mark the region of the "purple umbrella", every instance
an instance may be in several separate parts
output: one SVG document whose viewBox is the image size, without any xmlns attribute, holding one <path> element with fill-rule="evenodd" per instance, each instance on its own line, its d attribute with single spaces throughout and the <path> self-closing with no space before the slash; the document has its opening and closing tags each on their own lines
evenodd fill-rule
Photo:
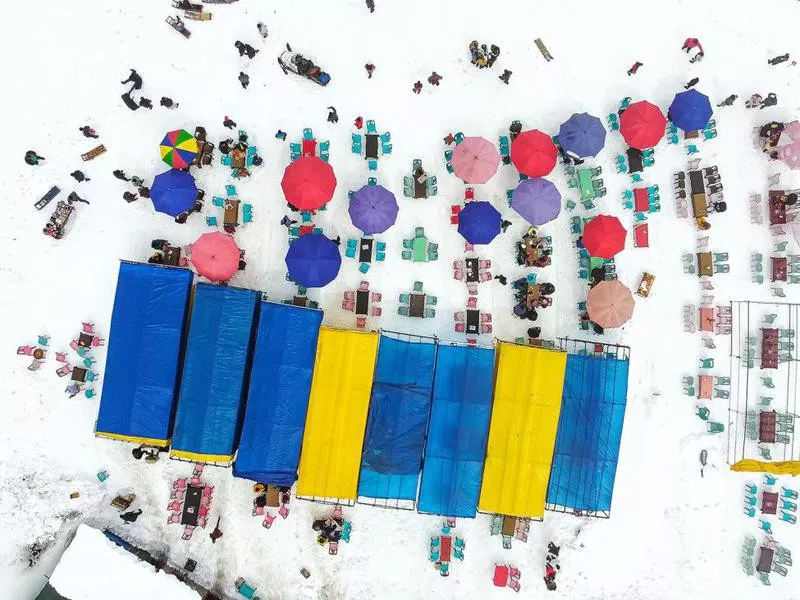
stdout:
<svg viewBox="0 0 800 600">
<path fill-rule="evenodd" d="M 394 195 L 381 185 L 365 185 L 350 197 L 349 213 L 353 225 L 360 229 L 366 234 L 382 233 L 394 224 L 398 213 L 398 206 Z"/>
<path fill-rule="evenodd" d="M 511 207 L 531 224 L 538 226 L 554 220 L 560 212 L 561 204 L 561 195 L 553 183 L 541 177 L 524 179 L 513 192 Z"/>
</svg>

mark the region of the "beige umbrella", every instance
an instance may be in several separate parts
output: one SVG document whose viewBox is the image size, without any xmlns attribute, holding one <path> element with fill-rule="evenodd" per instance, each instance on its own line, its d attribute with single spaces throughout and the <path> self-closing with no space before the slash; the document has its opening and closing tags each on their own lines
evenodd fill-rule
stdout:
<svg viewBox="0 0 800 600">
<path fill-rule="evenodd" d="M 587 310 L 591 321 L 604 328 L 613 328 L 620 327 L 631 318 L 634 306 L 634 299 L 629 289 L 617 280 L 601 281 L 590 290 L 587 300 Z"/>
</svg>

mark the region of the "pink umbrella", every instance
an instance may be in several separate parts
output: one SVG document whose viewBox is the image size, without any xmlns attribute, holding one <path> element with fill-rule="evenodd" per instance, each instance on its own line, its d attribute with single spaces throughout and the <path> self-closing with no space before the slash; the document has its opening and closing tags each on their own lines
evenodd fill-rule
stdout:
<svg viewBox="0 0 800 600">
<path fill-rule="evenodd" d="M 220 232 L 202 234 L 191 247 L 191 261 L 198 275 L 202 276 L 212 281 L 228 281 L 239 268 L 240 250 L 232 237 Z"/>
<path fill-rule="evenodd" d="M 457 176 L 467 183 L 484 184 L 497 172 L 500 161 L 500 156 L 494 144 L 481 137 L 466 137 L 461 143 L 457 145 L 452 155 L 451 164 L 455 174 Z"/>
<path fill-rule="evenodd" d="M 629 289 L 617 280 L 600 282 L 591 288 L 587 297 L 586 308 L 591 321 L 604 328 L 613 328 L 620 327 L 631 318 L 634 307 L 634 300 Z"/>
<path fill-rule="evenodd" d="M 800 123 L 796 121 L 787 124 L 781 134 L 776 150 L 778 158 L 793 170 L 800 169 Z"/>
</svg>

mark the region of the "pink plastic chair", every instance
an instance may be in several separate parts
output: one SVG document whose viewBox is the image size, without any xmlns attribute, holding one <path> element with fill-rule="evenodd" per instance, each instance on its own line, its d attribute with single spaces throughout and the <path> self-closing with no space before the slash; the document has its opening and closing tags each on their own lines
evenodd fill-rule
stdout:
<svg viewBox="0 0 800 600">
<path fill-rule="evenodd" d="M 198 513 L 200 517 L 207 517 L 209 511 L 208 507 L 204 506 L 201 505 L 198 510 Z"/>
<path fill-rule="evenodd" d="M 482 324 L 481 329 L 481 330 L 483 334 L 487 334 L 492 332 L 492 328 L 491 324 Z"/>
<path fill-rule="evenodd" d="M 454 320 L 457 322 L 464 322 L 465 320 L 465 311 L 456 311 L 454 314 Z"/>
<path fill-rule="evenodd" d="M 105 341 L 104 339 L 97 336 L 95 336 L 94 338 L 93 336 L 91 343 L 92 347 L 97 347 L 105 345 Z"/>
<path fill-rule="evenodd" d="M 492 276 L 490 272 L 485 271 L 480 273 L 479 274 L 479 278 L 480 282 L 485 282 L 490 281 L 492 280 Z"/>
<path fill-rule="evenodd" d="M 180 523 L 180 514 L 178 513 L 173 513 L 168 517 L 167 524 L 176 524 Z"/>
<path fill-rule="evenodd" d="M 479 269 L 490 269 L 492 265 L 491 260 L 479 260 Z"/>
<path fill-rule="evenodd" d="M 521 577 L 521 573 L 519 569 L 513 567 L 509 567 L 509 575 L 511 579 L 513 579 L 517 580 Z"/>
<path fill-rule="evenodd" d="M 489 313 L 481 313 L 480 318 L 482 323 L 491 323 L 492 321 L 492 315 Z"/>
<path fill-rule="evenodd" d="M 265 507 L 259 506 L 255 506 L 252 512 L 253 516 L 260 516 L 264 515 Z"/>
<path fill-rule="evenodd" d="M 276 518 L 276 517 L 272 515 L 269 513 L 267 513 L 262 524 L 265 528 L 269 529 Z"/>
<path fill-rule="evenodd" d="M 198 526 L 205 528 L 207 524 L 207 518 L 203 516 L 199 516 L 201 517 L 198 517 Z"/>
<path fill-rule="evenodd" d="M 209 497 L 213 494 L 214 488 L 213 486 L 205 486 L 202 493 L 203 496 L 207 496 Z"/>
<path fill-rule="evenodd" d="M 369 287 L 369 282 L 361 280 L 359 287 L 359 291 L 368 291 Z"/>
<path fill-rule="evenodd" d="M 27 368 L 31 371 L 38 371 L 43 363 L 43 361 L 40 361 L 35 359 L 34 358 Z"/>
<path fill-rule="evenodd" d="M 171 493 L 170 498 L 173 499 L 181 500 L 182 501 L 185 495 L 185 489 L 174 489 Z"/>
<path fill-rule="evenodd" d="M 181 267 L 187 267 L 189 263 L 188 259 L 184 257 L 180 257 L 182 258 L 179 258 L 179 263 L 177 264 Z"/>
<path fill-rule="evenodd" d="M 176 512 L 180 510 L 181 508 L 181 502 L 176 500 L 175 500 L 168 504 L 167 509 L 172 512 Z"/>
<path fill-rule="evenodd" d="M 189 526 L 186 526 L 184 533 L 182 536 L 183 541 L 184 540 L 188 540 L 192 538 L 194 528 Z"/>
<path fill-rule="evenodd" d="M 378 317 L 382 315 L 382 308 L 378 307 L 372 307 L 371 310 L 371 316 L 373 316 Z"/>
<path fill-rule="evenodd" d="M 187 484 L 187 482 L 186 478 L 181 478 L 183 479 L 178 479 L 174 481 L 173 485 L 173 489 L 185 489 Z"/>
<path fill-rule="evenodd" d="M 467 304 L 468 309 L 473 309 L 477 307 L 477 298 L 469 298 Z"/>
<path fill-rule="evenodd" d="M 197 475 L 190 480 L 190 484 L 193 486 L 198 487 L 202 484 L 202 481 Z"/>
<path fill-rule="evenodd" d="M 456 271 L 464 271 L 465 267 L 465 265 L 464 261 L 460 260 L 455 260 L 453 263 L 453 269 Z"/>
<path fill-rule="evenodd" d="M 65 365 L 56 370 L 57 375 L 60 377 L 66 376 L 72 372 L 72 366 L 68 364 Z"/>
<path fill-rule="evenodd" d="M 33 356 L 34 347 L 30 346 L 19 346 L 17 349 L 17 355 Z"/>
<path fill-rule="evenodd" d="M 67 363 L 68 361 L 66 354 L 67 353 L 60 352 L 56 352 L 55 355 L 55 360 L 60 363 Z"/>
<path fill-rule="evenodd" d="M 382 294 L 377 292 L 372 292 L 370 297 L 372 302 L 377 303 L 381 302 L 382 298 Z"/>
<path fill-rule="evenodd" d="M 472 296 L 474 296 L 478 294 L 477 284 L 471 282 L 467 283 L 467 287 L 468 293 Z"/>
<path fill-rule="evenodd" d="M 289 510 L 287 506 L 286 505 L 282 505 L 279 510 L 278 512 L 280 516 L 284 519 L 286 519 L 287 518 L 289 514 Z"/>
<path fill-rule="evenodd" d="M 330 541 L 329 544 L 329 554 L 332 555 L 337 555 L 338 553 L 338 541 Z"/>
<path fill-rule="evenodd" d="M 474 252 L 474 245 L 468 242 L 466 242 L 465 245 L 465 252 L 470 253 L 470 252 Z"/>
<path fill-rule="evenodd" d="M 78 347 L 79 347 L 78 344 L 77 340 L 72 340 L 69 345 L 73 350 L 77 351 Z"/>
<path fill-rule="evenodd" d="M 204 464 L 202 463 L 195 463 L 193 473 L 195 477 L 200 477 L 202 474 L 204 468 Z"/>
<path fill-rule="evenodd" d="M 355 291 L 345 291 L 343 295 L 345 301 L 355 301 Z"/>
<path fill-rule="evenodd" d="M 455 331 L 458 333 L 464 333 L 465 331 L 465 323 L 461 322 L 462 323 L 455 323 Z"/>
<path fill-rule="evenodd" d="M 342 302 L 342 309 L 348 311 L 352 312 L 354 309 L 355 303 L 350 301 L 346 300 Z"/>
<path fill-rule="evenodd" d="M 507 586 L 511 588 L 516 592 L 519 592 L 520 588 L 520 584 L 518 580 L 514 579 L 509 579 Z"/>
<path fill-rule="evenodd" d="M 85 333 L 89 334 L 93 334 L 95 333 L 94 328 L 94 323 L 88 322 L 83 322 L 82 325 L 82 332 Z"/>
<path fill-rule="evenodd" d="M 462 271 L 454 271 L 453 276 L 454 279 L 458 281 L 463 281 L 464 277 L 464 272 Z"/>
</svg>

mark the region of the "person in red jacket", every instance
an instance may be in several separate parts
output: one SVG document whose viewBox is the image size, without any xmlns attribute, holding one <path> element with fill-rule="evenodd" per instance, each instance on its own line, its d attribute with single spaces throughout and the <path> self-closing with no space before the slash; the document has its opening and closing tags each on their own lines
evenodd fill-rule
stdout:
<svg viewBox="0 0 800 600">
<path fill-rule="evenodd" d="M 422 83 L 420 81 L 416 81 L 412 89 L 413 93 L 417 94 L 421 94 L 420 93 L 423 87 Z"/>
<path fill-rule="evenodd" d="M 376 67 L 375 66 L 375 65 L 371 63 L 367 63 L 366 65 L 365 63 L 365 70 L 366 70 L 368 74 L 368 78 L 371 79 Z"/>
<path fill-rule="evenodd" d="M 636 73 L 641 66 L 644 64 L 638 61 L 637 60 L 626 73 L 630 76 Z"/>
<path fill-rule="evenodd" d="M 682 48 L 687 54 L 692 52 L 694 50 L 698 51 L 690 60 L 691 63 L 697 62 L 703 59 L 704 53 L 702 45 L 697 38 L 687 38 L 684 42 Z"/>
<path fill-rule="evenodd" d="M 363 118 L 362 116 L 358 116 L 355 120 L 354 122 L 354 126 L 358 129 L 362 129 L 363 125 Z"/>
</svg>

